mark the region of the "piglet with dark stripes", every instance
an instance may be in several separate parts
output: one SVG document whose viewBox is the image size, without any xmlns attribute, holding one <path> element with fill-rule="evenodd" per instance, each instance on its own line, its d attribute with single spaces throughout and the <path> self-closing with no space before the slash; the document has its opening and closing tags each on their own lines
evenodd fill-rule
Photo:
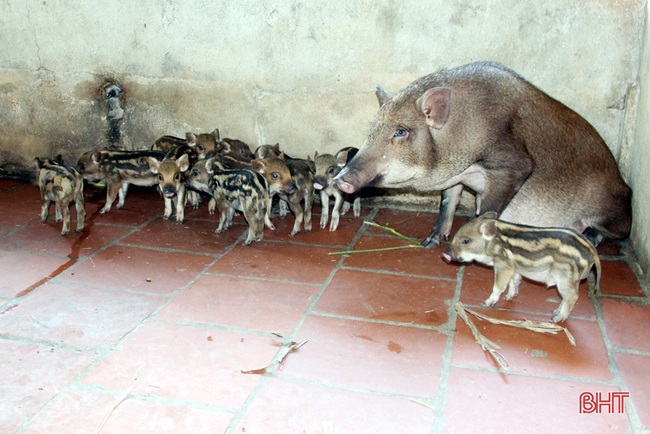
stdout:
<svg viewBox="0 0 650 434">
<path fill-rule="evenodd" d="M 496 213 L 489 212 L 469 222 L 459 229 L 443 256 L 448 261 L 469 262 L 473 261 L 494 267 L 494 284 L 491 296 L 483 302 L 487 306 L 492 306 L 497 303 L 502 293 L 509 287 L 505 299 L 510 300 L 518 294 L 518 289 L 522 276 L 545 284 L 549 287 L 556 285 L 562 300 L 559 307 L 553 312 L 552 321 L 561 322 L 567 319 L 578 299 L 578 287 L 581 280 L 586 278 L 594 266 L 596 273 L 596 290 L 598 290 L 601 271 L 599 257 L 595 248 L 583 235 L 571 229 L 561 228 L 541 228 L 508 223 L 496 219 Z"/>
</svg>

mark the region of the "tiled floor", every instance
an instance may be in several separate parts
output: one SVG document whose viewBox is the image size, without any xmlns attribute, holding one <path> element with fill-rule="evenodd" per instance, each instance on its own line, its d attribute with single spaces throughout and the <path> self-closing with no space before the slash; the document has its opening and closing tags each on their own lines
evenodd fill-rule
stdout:
<svg viewBox="0 0 650 434">
<path fill-rule="evenodd" d="M 87 231 L 60 236 L 61 223 L 39 221 L 39 193 L 33 184 L 0 179 L 0 432 L 51 433 L 341 433 L 640 432 L 650 430 L 650 311 L 647 287 L 638 282 L 634 260 L 616 245 L 603 247 L 602 297 L 589 296 L 587 283 L 582 283 L 580 300 L 566 324 L 577 343 L 572 347 L 564 334 L 546 335 L 472 319 L 484 335 L 499 345 L 510 370 L 505 373 L 479 346 L 453 306 L 458 302 L 495 318 L 547 321 L 559 299 L 555 290 L 524 281 L 518 298 L 487 309 L 479 304 L 490 292 L 493 271 L 484 267 L 446 264 L 438 249 L 408 249 L 342 255 L 331 252 L 401 246 L 409 243 L 384 230 L 362 223 L 370 220 L 416 238 L 426 237 L 435 217 L 430 213 L 363 208 L 362 218 L 344 217 L 336 233 L 318 228 L 318 214 L 314 215 L 314 232 L 289 237 L 294 218 L 276 219 L 277 231 L 265 230 L 265 241 L 246 247 L 241 244 L 247 227 L 241 217 L 230 231 L 216 236 L 216 220 L 205 207 L 187 211 L 183 225 L 161 219 L 163 205 L 155 190 L 131 190 L 124 207 L 101 215 L 102 193 L 86 190 Z M 580 413 L 580 395 L 616 399 L 616 391 L 630 392 L 623 413 L 601 401 L 593 413 Z M 288 343 L 305 341 L 301 347 L 287 354 Z"/>
</svg>

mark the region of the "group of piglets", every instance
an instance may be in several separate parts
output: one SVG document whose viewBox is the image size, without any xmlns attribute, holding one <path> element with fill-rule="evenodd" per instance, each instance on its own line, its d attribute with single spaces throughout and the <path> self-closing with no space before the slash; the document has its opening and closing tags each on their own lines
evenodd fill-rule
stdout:
<svg viewBox="0 0 650 434">
<path fill-rule="evenodd" d="M 65 218 L 62 234 L 69 233 L 69 203 L 76 201 L 78 213 L 83 209 L 83 179 L 104 182 L 107 190 L 106 201 L 99 213 L 108 213 L 116 199 L 118 208 L 124 205 L 129 185 L 156 186 L 164 200 L 164 219 L 170 219 L 175 209 L 175 218 L 178 223 L 183 222 L 186 203 L 198 208 L 202 196 L 209 196 L 209 213 L 219 212 L 218 234 L 231 227 L 234 214 L 237 210 L 243 214 L 249 226 L 245 245 L 262 240 L 264 227 L 275 230 L 270 216 L 274 195 L 279 197 L 280 216 L 284 217 L 291 211 L 296 218 L 291 235 L 311 230 L 311 211 L 315 189 L 319 191 L 324 207 L 320 223 L 321 228 L 326 228 L 329 217 L 329 196 L 335 199 L 329 228 L 332 232 L 337 229 L 340 214 L 347 212 L 353 201 L 355 216 L 360 214 L 360 199 L 354 195 L 342 194 L 333 180 L 355 152 L 356 148 L 344 148 L 335 155 L 315 153 L 314 159 L 292 158 L 281 151 L 278 144 L 260 146 L 253 153 L 248 144 L 240 140 L 220 137 L 219 130 L 215 128 L 214 132 L 201 134 L 187 133 L 185 139 L 168 135 L 160 138 L 148 150 L 93 150 L 86 152 L 79 158 L 76 169 L 66 165 L 60 160 L 36 160 L 43 203 L 42 219 L 46 220 L 51 200 L 57 202 L 57 222 L 61 219 L 61 208 Z M 78 218 L 77 231 L 83 230 L 83 218 Z M 67 178 L 75 181 L 61 184 Z"/>
<path fill-rule="evenodd" d="M 316 154 L 313 161 L 292 158 L 280 151 L 279 146 L 261 146 L 253 153 L 245 143 L 232 139 L 220 139 L 217 131 L 196 136 L 190 133 L 183 139 L 164 135 L 147 151 L 90 151 L 78 159 L 79 174 L 54 161 L 41 166 L 43 201 L 60 200 L 63 207 L 72 200 L 84 200 L 74 189 L 82 187 L 76 176 L 107 182 L 107 200 L 102 212 L 108 212 L 117 195 L 122 206 L 129 184 L 157 185 L 165 199 L 165 218 L 170 218 L 174 197 L 177 221 L 182 221 L 185 200 L 197 207 L 200 191 L 212 197 L 208 209 L 220 211 L 219 232 L 230 227 L 234 210 L 243 212 L 250 227 L 246 244 L 262 239 L 263 227 L 274 228 L 269 218 L 272 196 L 280 196 L 280 215 L 286 215 L 288 207 L 296 217 L 291 235 L 311 230 L 311 206 L 314 190 L 319 191 L 322 208 L 320 227 L 327 227 L 329 198 L 335 198 L 329 230 L 336 230 L 340 214 L 353 205 L 355 215 L 359 214 L 358 190 L 368 186 L 442 192 L 438 217 L 429 236 L 421 244 L 436 247 L 451 234 L 452 221 L 463 189 L 467 188 L 476 194 L 476 218 L 458 230 L 443 256 L 447 261 L 478 262 L 494 267 L 495 275 L 492 294 L 483 304 L 493 307 L 507 287 L 506 299 L 516 297 L 522 276 L 558 288 L 562 301 L 551 317 L 556 323 L 567 319 L 577 300 L 579 283 L 595 268 L 597 289 L 600 281 L 600 261 L 595 247 L 605 239 L 621 240 L 629 236 L 631 224 L 631 191 L 622 178 L 616 162 L 600 135 L 584 118 L 503 65 L 489 62 L 476 62 L 423 76 L 394 95 L 378 86 L 376 94 L 381 106 L 361 148 L 344 148 L 335 155 Z M 65 198 L 53 197 L 47 184 L 57 176 L 69 178 L 70 191 Z M 48 214 L 44 203 L 43 218 Z"/>
</svg>

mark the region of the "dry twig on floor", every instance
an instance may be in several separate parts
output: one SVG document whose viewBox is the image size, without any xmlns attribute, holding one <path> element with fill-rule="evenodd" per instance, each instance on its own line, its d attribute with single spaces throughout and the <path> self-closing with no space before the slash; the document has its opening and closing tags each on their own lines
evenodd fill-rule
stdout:
<svg viewBox="0 0 650 434">
<path fill-rule="evenodd" d="M 251 370 L 242 370 L 241 372 L 244 374 L 262 374 L 266 373 L 271 372 L 271 370 L 280 365 L 289 353 L 296 350 L 309 341 L 305 340 L 299 342 L 293 341 L 287 341 L 285 337 L 277 333 L 272 333 L 273 334 L 286 340 L 282 345 L 278 354 L 273 362 L 267 366 L 263 368 Z"/>
<path fill-rule="evenodd" d="M 483 350 L 489 353 L 501 368 L 508 372 L 508 364 L 505 358 L 495 350 L 502 348 L 499 345 L 484 337 L 468 316 L 467 312 L 462 303 L 458 302 L 455 306 L 455 310 L 468 326 L 472 332 L 476 341 L 477 341 Z"/>
<path fill-rule="evenodd" d="M 480 319 L 491 323 L 526 329 L 538 333 L 547 333 L 556 334 L 563 331 L 570 343 L 574 346 L 576 345 L 575 339 L 566 328 L 554 323 L 533 321 L 531 320 L 503 320 L 487 316 L 467 308 L 459 301 L 455 306 L 455 310 L 468 326 L 472 332 L 476 340 L 481 346 L 483 350 L 489 352 L 502 369 L 508 371 L 508 366 L 504 357 L 496 351 L 500 346 L 484 337 L 468 316 L 468 313 Z"/>
</svg>

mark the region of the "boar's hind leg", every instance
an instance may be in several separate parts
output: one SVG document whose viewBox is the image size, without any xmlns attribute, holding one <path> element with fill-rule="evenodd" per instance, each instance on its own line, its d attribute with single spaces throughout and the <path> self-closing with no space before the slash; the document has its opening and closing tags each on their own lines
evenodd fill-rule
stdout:
<svg viewBox="0 0 650 434">
<path fill-rule="evenodd" d="M 438 247 L 442 239 L 443 238 L 447 239 L 451 231 L 454 214 L 460 199 L 463 188 L 463 184 L 459 184 L 448 189 L 442 191 L 439 214 L 432 231 L 427 238 L 424 239 L 421 244 L 426 247 Z"/>
<path fill-rule="evenodd" d="M 606 237 L 614 240 L 627 238 L 629 236 L 631 227 L 631 216 L 632 212 L 631 207 L 630 194 L 627 190 L 625 193 L 613 198 L 603 198 L 602 201 L 610 205 L 605 209 L 601 209 L 597 219 L 592 218 L 592 221 L 586 222 L 589 226 L 583 233 L 592 243 L 594 246 L 598 246 Z"/>
</svg>

